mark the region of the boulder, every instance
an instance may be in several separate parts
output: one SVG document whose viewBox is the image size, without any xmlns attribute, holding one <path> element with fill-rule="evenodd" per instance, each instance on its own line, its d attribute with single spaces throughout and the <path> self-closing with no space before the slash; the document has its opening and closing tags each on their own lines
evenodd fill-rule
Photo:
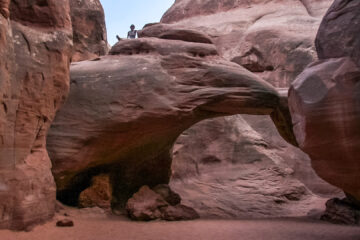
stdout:
<svg viewBox="0 0 360 240">
<path fill-rule="evenodd" d="M 326 206 L 326 211 L 321 217 L 322 220 L 330 222 L 335 224 L 356 225 L 360 225 L 360 209 L 358 206 L 354 205 L 346 198 L 343 199 L 335 198 L 327 201 Z"/>
<path fill-rule="evenodd" d="M 338 58 L 345 57 L 351 57 L 356 64 L 360 67 L 360 40 L 357 36 L 360 28 L 360 1 L 342 0 L 336 0 L 326 14 L 320 26 L 316 39 L 316 48 L 320 59 Z"/>
<path fill-rule="evenodd" d="M 72 60 L 73 62 L 91 59 L 100 56 L 106 55 L 108 51 L 107 34 L 105 20 L 104 11 L 101 4 L 99 0 L 72 0 L 70 2 L 74 44 Z"/>
<path fill-rule="evenodd" d="M 159 184 L 153 188 L 153 191 L 157 193 L 162 196 L 164 200 L 170 204 L 172 207 L 181 203 L 181 199 L 180 195 L 173 191 L 172 190 L 168 185 L 164 184 Z"/>
<path fill-rule="evenodd" d="M 126 205 L 126 209 L 130 218 L 134 220 L 141 221 L 148 221 L 162 218 L 162 210 L 160 209 L 167 207 L 168 203 L 158 194 L 153 191 L 147 186 L 144 186 L 139 189 L 140 190 L 131 197 L 128 201 Z"/>
<path fill-rule="evenodd" d="M 192 220 L 199 218 L 198 213 L 193 209 L 184 205 L 180 204 L 180 199 L 176 204 L 172 203 L 166 201 L 164 197 L 148 187 L 149 186 L 144 186 L 129 199 L 126 205 L 126 209 L 130 218 L 137 221 L 147 221 L 159 219 L 170 221 Z M 158 186 L 154 188 L 158 191 L 161 189 L 163 194 L 165 189 L 173 194 L 177 194 L 171 190 L 169 186 L 164 184 Z"/>
<path fill-rule="evenodd" d="M 360 140 L 359 124 L 360 109 L 357 104 L 359 100 L 359 93 L 360 69 L 350 58 L 346 57 L 319 61 L 312 64 L 301 74 L 293 84 L 289 94 L 289 104 L 292 115 L 295 133 L 300 147 L 304 151 L 309 155 L 312 161 L 312 165 L 318 175 L 330 183 L 342 189 L 356 198 L 360 200 L 360 184 L 357 180 L 359 177 L 360 164 L 356 157 L 360 152 L 359 148 Z"/>
<path fill-rule="evenodd" d="M 170 40 L 154 38 L 143 38 L 134 40 L 125 40 L 118 43 L 112 48 L 109 55 L 93 61 L 85 61 L 73 64 L 71 68 L 71 89 L 69 97 L 64 106 L 59 112 L 48 136 L 48 148 L 53 164 L 53 173 L 57 183 L 59 199 L 69 204 L 76 204 L 79 195 L 99 171 L 109 173 L 113 188 L 112 205 L 123 207 L 127 200 L 143 185 L 154 186 L 168 183 L 171 173 L 171 150 L 175 141 L 181 133 L 196 123 L 205 119 L 242 113 L 260 115 L 269 115 L 279 108 L 280 98 L 278 91 L 270 85 L 245 69 L 218 56 L 215 47 L 211 44 L 195 43 L 178 40 Z M 287 124 L 275 123 L 282 126 Z"/>
<path fill-rule="evenodd" d="M 112 191 L 110 183 L 110 180 L 108 175 L 99 175 L 94 177 L 93 176 L 91 186 L 86 189 L 82 192 L 80 193 L 78 206 L 82 208 L 89 208 L 98 207 L 104 209 L 110 209 L 111 207 L 111 199 Z"/>
<path fill-rule="evenodd" d="M 72 36 L 69 2 L 51 0 L 45 1 L 13 0 L 8 8 L 9 1 L 1 0 L 0 6 L 0 106 L 0 228 L 25 229 L 29 226 L 47 220 L 53 216 L 55 209 L 55 185 L 51 171 L 51 163 L 46 148 L 46 135 L 55 114 L 63 102 L 69 90 L 69 66 L 71 54 Z M 10 21 L 4 18 L 7 14 L 10 8 Z"/>
</svg>

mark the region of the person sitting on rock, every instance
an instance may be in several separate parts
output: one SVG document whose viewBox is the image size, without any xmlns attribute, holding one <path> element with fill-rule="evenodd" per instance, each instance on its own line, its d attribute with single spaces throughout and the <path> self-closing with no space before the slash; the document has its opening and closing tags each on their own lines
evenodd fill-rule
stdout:
<svg viewBox="0 0 360 240">
<path fill-rule="evenodd" d="M 128 32 L 127 38 L 130 39 L 128 38 L 132 39 L 135 39 L 137 34 L 137 30 L 135 30 L 135 25 L 132 24 L 130 27 L 131 31 Z"/>
</svg>

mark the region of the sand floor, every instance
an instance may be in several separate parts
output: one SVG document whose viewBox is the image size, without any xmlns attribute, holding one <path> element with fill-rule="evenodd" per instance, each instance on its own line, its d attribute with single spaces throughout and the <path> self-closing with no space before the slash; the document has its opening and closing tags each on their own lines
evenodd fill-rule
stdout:
<svg viewBox="0 0 360 240">
<path fill-rule="evenodd" d="M 360 240 L 360 227 L 345 226 L 328 224 L 321 222 L 316 222 L 305 219 L 274 219 L 252 220 L 201 220 L 181 222 L 167 222 L 159 221 L 144 223 L 132 222 L 123 217 L 107 216 L 103 214 L 95 212 L 91 213 L 72 210 L 67 212 L 76 226 L 67 228 L 60 228 L 55 226 L 56 220 L 62 218 L 63 213 L 56 216 L 54 220 L 42 225 L 36 227 L 29 232 L 14 232 L 6 230 L 0 230 L 0 240 L 191 240 L 280 240 Z"/>
</svg>

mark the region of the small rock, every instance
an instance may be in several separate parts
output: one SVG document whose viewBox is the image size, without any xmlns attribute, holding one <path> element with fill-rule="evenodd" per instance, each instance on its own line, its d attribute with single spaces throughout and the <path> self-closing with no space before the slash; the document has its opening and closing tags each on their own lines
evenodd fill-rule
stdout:
<svg viewBox="0 0 360 240">
<path fill-rule="evenodd" d="M 178 204 L 180 205 L 173 206 L 169 206 L 163 209 L 163 214 L 162 219 L 169 221 L 175 221 L 188 220 L 192 220 L 200 218 L 199 214 L 192 208 L 184 205 Z"/>
<path fill-rule="evenodd" d="M 130 218 L 133 220 L 142 221 L 148 221 L 158 219 L 162 217 L 161 209 L 169 205 L 163 198 L 163 197 L 152 190 L 147 186 L 142 186 L 138 192 L 134 194 L 132 198 L 129 199 L 126 205 L 126 209 Z"/>
<path fill-rule="evenodd" d="M 181 203 L 181 199 L 180 195 L 173 191 L 171 189 L 168 185 L 164 184 L 160 184 L 153 188 L 153 191 L 157 193 L 163 197 L 166 202 L 173 206 L 177 205 Z"/>
<path fill-rule="evenodd" d="M 63 219 L 56 222 L 56 224 L 57 227 L 72 227 L 74 226 L 74 222 L 72 220 L 68 219 Z"/>
<path fill-rule="evenodd" d="M 342 199 L 335 198 L 327 201 L 326 205 L 326 209 L 325 213 L 321 216 L 321 220 L 327 221 L 335 224 L 356 225 L 360 224 L 360 209 L 359 209 L 352 205 L 350 201 L 346 198 Z"/>
</svg>

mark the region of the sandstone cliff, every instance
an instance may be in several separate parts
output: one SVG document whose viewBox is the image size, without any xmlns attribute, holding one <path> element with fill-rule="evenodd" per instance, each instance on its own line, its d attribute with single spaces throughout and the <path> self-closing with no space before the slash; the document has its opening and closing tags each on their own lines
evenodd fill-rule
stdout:
<svg viewBox="0 0 360 240">
<path fill-rule="evenodd" d="M 49 219 L 54 214 L 55 202 L 55 185 L 51 171 L 51 163 L 46 150 L 46 135 L 55 114 L 63 102 L 69 90 L 69 66 L 71 54 L 72 36 L 69 2 L 52 0 L 40 1 L 14 0 L 10 1 L 2 0 L 0 4 L 0 92 L 0 189 L 0 228 L 22 229 L 29 225 Z M 10 13 L 11 19 L 8 18 Z"/>
</svg>

